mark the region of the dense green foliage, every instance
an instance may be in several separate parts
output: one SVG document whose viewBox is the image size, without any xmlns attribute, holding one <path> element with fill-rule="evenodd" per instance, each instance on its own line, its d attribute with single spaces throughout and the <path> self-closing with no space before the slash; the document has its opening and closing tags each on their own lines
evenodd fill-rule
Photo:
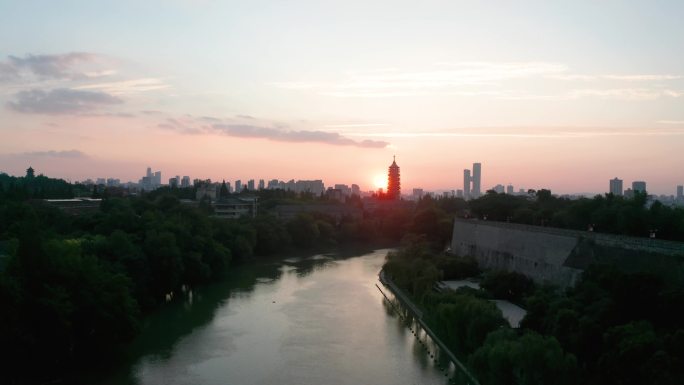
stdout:
<svg viewBox="0 0 684 385">
<path fill-rule="evenodd" d="M 681 383 L 684 378 L 684 317 L 679 310 L 684 306 L 684 288 L 667 286 L 659 277 L 646 273 L 627 274 L 607 266 L 594 266 L 585 272 L 580 282 L 572 289 L 562 292 L 549 288 L 540 288 L 526 300 L 528 312 L 527 317 L 523 320 L 522 327 L 556 337 L 566 350 L 575 354 L 587 378 L 587 384 L 670 384 Z"/>
<path fill-rule="evenodd" d="M 41 175 L 36 176 L 16 177 L 10 176 L 4 173 L 0 173 L 0 200 L 5 199 L 15 200 L 36 199 L 51 198 L 55 199 L 64 198 L 72 198 L 76 195 L 88 194 L 89 192 L 86 186 L 75 184 L 71 184 L 61 179 L 54 179 Z"/>
<path fill-rule="evenodd" d="M 425 318 L 451 350 L 464 357 L 481 384 L 542 384 L 546 383 L 573 384 L 680 384 L 684 379 L 684 318 L 678 309 L 684 308 L 684 289 L 649 273 L 625 273 L 608 266 L 591 266 L 574 288 L 563 291 L 551 286 L 537 286 L 528 278 L 516 273 L 496 271 L 484 273 L 480 290 L 468 289 L 433 291 L 436 282 L 444 277 L 445 267 L 452 266 L 452 275 L 461 278 L 468 272 L 470 277 L 474 276 L 467 258 L 441 255 L 430 250 L 427 243 L 413 238 L 402 249 L 389 255 L 384 268 L 394 281 L 423 308 Z M 511 329 L 504 322 L 499 311 L 487 298 L 507 299 L 523 305 L 528 312 L 519 329 Z"/>
<path fill-rule="evenodd" d="M 576 375 L 576 360 L 574 356 L 565 352 L 554 337 L 545 337 L 533 332 L 526 332 L 521 335 L 508 327 L 493 332 L 488 335 L 483 345 L 473 353 L 469 360 L 469 365 L 475 373 L 481 384 L 514 385 L 533 385 L 544 384 L 573 385 L 577 384 Z"/>
</svg>

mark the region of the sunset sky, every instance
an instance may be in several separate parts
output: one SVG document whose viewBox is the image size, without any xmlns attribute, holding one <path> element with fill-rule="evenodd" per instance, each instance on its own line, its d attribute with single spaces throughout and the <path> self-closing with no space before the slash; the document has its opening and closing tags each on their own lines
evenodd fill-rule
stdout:
<svg viewBox="0 0 684 385">
<path fill-rule="evenodd" d="M 326 185 L 358 183 L 364 191 L 373 188 L 374 177 L 385 174 L 394 154 L 401 168 L 403 193 L 416 186 L 427 190 L 462 189 L 462 172 L 474 162 L 483 163 L 483 189 L 510 183 L 517 188 L 549 188 L 558 193 L 606 192 L 609 178 L 620 177 L 628 188 L 633 180 L 645 180 L 651 193 L 674 194 L 676 184 L 684 184 L 684 1 L 324 1 L 182 1 L 0 1 L 0 171 L 19 176 L 31 164 L 39 173 L 73 180 L 108 177 L 137 181 L 149 166 L 162 172 L 164 182 L 176 175 L 232 181 L 239 179 L 323 179 Z"/>
</svg>

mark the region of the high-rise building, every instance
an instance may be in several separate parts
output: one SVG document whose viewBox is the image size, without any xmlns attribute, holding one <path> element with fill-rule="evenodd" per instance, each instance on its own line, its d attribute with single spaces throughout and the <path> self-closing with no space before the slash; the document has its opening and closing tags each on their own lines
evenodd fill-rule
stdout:
<svg viewBox="0 0 684 385">
<path fill-rule="evenodd" d="M 250 179 L 249 181 L 248 179 L 247 189 L 251 191 L 255 190 L 255 183 L 254 179 Z"/>
<path fill-rule="evenodd" d="M 352 184 L 351 189 L 352 196 L 353 195 L 360 196 L 360 189 L 359 185 L 355 184 Z"/>
<path fill-rule="evenodd" d="M 632 182 L 632 190 L 635 192 L 647 193 L 646 186 L 646 182 L 644 181 L 636 181 Z"/>
<path fill-rule="evenodd" d="M 677 190 L 676 196 L 678 200 L 684 199 L 684 187 L 683 185 L 679 185 L 678 184 L 676 192 Z"/>
<path fill-rule="evenodd" d="M 154 173 L 153 184 L 157 187 L 161 185 L 162 177 L 161 171 L 158 171 Z"/>
<path fill-rule="evenodd" d="M 510 184 L 508 185 L 507 185 L 506 189 L 506 193 L 510 195 L 513 195 L 514 193 L 514 186 Z"/>
<path fill-rule="evenodd" d="M 183 176 L 182 180 L 181 181 L 181 187 L 186 188 L 186 187 L 190 187 L 190 177 L 188 176 Z"/>
<path fill-rule="evenodd" d="M 463 196 L 465 199 L 469 199 L 471 194 L 471 174 L 469 169 L 464 169 L 463 172 Z"/>
<path fill-rule="evenodd" d="M 390 166 L 388 172 L 388 180 L 387 195 L 389 199 L 397 200 L 401 198 L 400 173 L 400 167 L 396 163 L 395 158 L 393 158 L 393 162 Z"/>
<path fill-rule="evenodd" d="M 236 180 L 235 183 L 235 192 L 238 193 L 242 192 L 242 184 L 241 180 Z"/>
<path fill-rule="evenodd" d="M 610 180 L 609 185 L 609 192 L 614 195 L 617 196 L 622 196 L 623 194 L 623 180 L 619 179 L 617 177 L 615 178 Z"/>
<path fill-rule="evenodd" d="M 258 188 L 259 190 L 263 190 L 265 187 L 265 183 L 264 179 L 260 179 L 258 184 Z"/>
<path fill-rule="evenodd" d="M 472 172 L 472 193 L 473 197 L 478 198 L 481 194 L 481 163 L 473 163 Z"/>
</svg>

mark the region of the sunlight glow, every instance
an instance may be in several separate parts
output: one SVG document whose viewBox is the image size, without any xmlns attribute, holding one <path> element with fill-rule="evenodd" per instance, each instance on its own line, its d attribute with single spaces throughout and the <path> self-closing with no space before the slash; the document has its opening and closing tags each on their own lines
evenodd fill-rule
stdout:
<svg viewBox="0 0 684 385">
<path fill-rule="evenodd" d="M 387 180 L 385 175 L 376 175 L 373 179 L 373 184 L 376 189 L 383 188 L 381 189 L 386 189 Z"/>
</svg>

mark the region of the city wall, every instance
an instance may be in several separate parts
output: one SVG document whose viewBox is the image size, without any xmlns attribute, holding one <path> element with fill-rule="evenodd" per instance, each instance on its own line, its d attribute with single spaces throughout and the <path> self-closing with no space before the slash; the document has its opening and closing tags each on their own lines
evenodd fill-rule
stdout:
<svg viewBox="0 0 684 385">
<path fill-rule="evenodd" d="M 451 247 L 454 254 L 463 256 L 468 255 L 475 257 L 482 268 L 507 270 L 523 273 L 538 282 L 550 282 L 564 287 L 573 285 L 580 276 L 583 270 L 593 263 L 613 264 L 625 272 L 645 271 L 659 274 L 669 281 L 684 282 L 684 243 L 644 238 L 638 238 L 534 226 L 487 221 L 455 219 Z"/>
</svg>

